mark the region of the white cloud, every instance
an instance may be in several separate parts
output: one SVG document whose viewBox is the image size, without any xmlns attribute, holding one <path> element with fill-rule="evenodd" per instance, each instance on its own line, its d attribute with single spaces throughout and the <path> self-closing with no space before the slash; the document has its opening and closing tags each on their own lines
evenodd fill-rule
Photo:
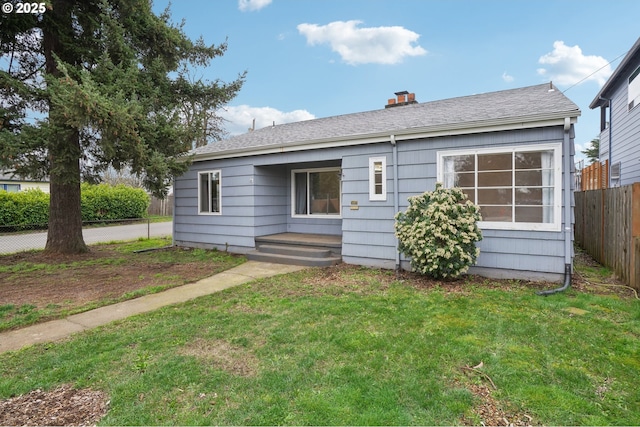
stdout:
<svg viewBox="0 0 640 427">
<path fill-rule="evenodd" d="M 514 77 L 510 75 L 505 71 L 502 76 L 503 81 L 509 83 L 514 81 Z"/>
<path fill-rule="evenodd" d="M 243 12 L 248 11 L 256 11 L 261 9 L 269 5 L 273 0 L 238 0 L 238 6 L 239 10 Z"/>
<path fill-rule="evenodd" d="M 605 82 L 612 73 L 612 69 L 607 60 L 600 56 L 590 55 L 584 55 L 581 49 L 578 45 L 574 46 L 566 46 L 563 41 L 557 41 L 553 43 L 554 50 L 546 54 L 539 58 L 539 63 L 546 66 L 537 70 L 539 74 L 547 78 L 560 85 L 573 85 L 583 81 L 596 81 L 601 87 Z"/>
<path fill-rule="evenodd" d="M 351 65 L 371 63 L 386 64 L 393 64 L 401 62 L 404 57 L 425 55 L 427 51 L 418 45 L 414 45 L 421 35 L 400 26 L 357 28 L 361 21 L 351 20 L 349 21 L 336 21 L 325 25 L 321 25 L 304 23 L 297 26 L 299 33 L 305 36 L 309 45 L 329 44 L 332 50 L 340 55 L 343 61 Z"/>
<path fill-rule="evenodd" d="M 224 126 L 231 136 L 246 133 L 253 125 L 253 121 L 255 118 L 255 129 L 259 129 L 265 127 L 274 125 L 272 123 L 281 124 L 295 122 L 306 120 L 315 119 L 314 115 L 305 110 L 296 110 L 289 112 L 283 112 L 271 107 L 253 107 L 246 105 L 241 105 L 237 106 L 229 106 L 224 108 L 224 110 L 219 111 L 219 115 L 227 121 Z"/>
</svg>

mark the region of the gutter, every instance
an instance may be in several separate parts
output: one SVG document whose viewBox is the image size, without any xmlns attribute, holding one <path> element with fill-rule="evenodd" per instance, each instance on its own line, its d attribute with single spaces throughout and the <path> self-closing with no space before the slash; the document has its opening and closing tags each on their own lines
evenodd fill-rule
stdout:
<svg viewBox="0 0 640 427">
<path fill-rule="evenodd" d="M 571 234 L 572 234 L 571 219 L 571 198 L 572 194 L 571 189 L 571 140 L 570 136 L 571 126 L 571 120 L 567 116 L 564 123 L 563 156 L 564 160 L 563 169 L 564 183 L 563 187 L 564 191 L 564 256 L 565 262 L 564 281 L 563 286 L 555 289 L 537 292 L 537 295 L 546 296 L 565 291 L 569 288 L 571 283 L 572 267 L 571 253 L 572 249 Z"/>
<path fill-rule="evenodd" d="M 398 168 L 398 163 L 397 158 L 398 158 L 396 137 L 393 134 L 389 136 L 392 147 L 393 167 L 393 189 L 394 207 L 394 211 L 396 214 L 399 210 L 399 191 Z M 396 236 L 395 266 L 396 273 L 400 270 L 400 259 L 399 244 L 399 240 Z"/>
</svg>

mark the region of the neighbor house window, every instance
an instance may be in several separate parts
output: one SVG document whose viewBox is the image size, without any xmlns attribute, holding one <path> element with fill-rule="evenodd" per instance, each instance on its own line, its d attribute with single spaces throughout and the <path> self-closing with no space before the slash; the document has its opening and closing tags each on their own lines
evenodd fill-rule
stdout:
<svg viewBox="0 0 640 427">
<path fill-rule="evenodd" d="M 341 170 L 337 168 L 326 169 L 292 170 L 292 214 L 295 216 L 339 216 L 341 212 Z"/>
<path fill-rule="evenodd" d="M 385 201 L 387 197 L 386 180 L 386 157 L 371 157 L 369 160 L 369 200 L 374 201 Z"/>
<path fill-rule="evenodd" d="M 218 170 L 216 171 L 198 172 L 198 198 L 199 214 L 221 214 L 221 172 Z"/>
<path fill-rule="evenodd" d="M 8 192 L 19 192 L 21 188 L 20 184 L 0 184 L 0 190 L 4 190 Z"/>
<path fill-rule="evenodd" d="M 631 75 L 628 80 L 628 109 L 631 110 L 640 103 L 640 65 Z"/>
<path fill-rule="evenodd" d="M 561 144 L 507 148 L 447 151 L 438 153 L 438 179 L 446 188 L 460 187 L 471 201 L 479 205 L 483 219 L 481 226 L 485 228 L 537 230 L 560 230 L 561 196 Z"/>
</svg>

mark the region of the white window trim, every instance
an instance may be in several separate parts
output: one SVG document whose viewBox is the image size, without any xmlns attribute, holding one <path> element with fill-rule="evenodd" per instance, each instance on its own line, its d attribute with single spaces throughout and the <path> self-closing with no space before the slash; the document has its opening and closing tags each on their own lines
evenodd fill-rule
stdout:
<svg viewBox="0 0 640 427">
<path fill-rule="evenodd" d="M 342 180 L 340 181 L 339 198 L 340 214 L 310 214 L 312 213 L 304 214 L 296 214 L 295 211 L 296 202 L 295 197 L 295 174 L 298 173 L 327 172 L 343 173 L 340 167 L 327 167 L 325 168 L 293 169 L 291 171 L 291 186 L 290 184 L 291 192 L 291 218 L 305 218 L 309 219 L 311 218 L 316 219 L 320 218 L 325 219 L 342 219 Z M 310 194 L 309 187 L 309 181 L 307 178 L 307 194 Z M 307 209 L 309 212 L 309 207 L 307 204 Z"/>
<path fill-rule="evenodd" d="M 379 157 L 369 157 L 369 201 L 387 201 L 387 173 L 386 156 L 381 156 Z M 376 194 L 375 191 L 375 166 L 374 168 L 376 162 L 381 162 L 382 166 L 382 194 Z"/>
<path fill-rule="evenodd" d="M 553 222 L 549 223 L 502 222 L 480 221 L 479 225 L 481 229 L 513 230 L 536 231 L 560 231 L 562 219 L 562 194 L 563 190 L 562 169 L 562 143 L 547 144 L 497 147 L 487 148 L 473 148 L 454 150 L 441 151 L 437 152 L 437 182 L 444 182 L 444 175 L 443 158 L 454 155 L 486 154 L 531 151 L 553 150 L 554 154 L 554 214 Z"/>
<path fill-rule="evenodd" d="M 197 204 L 197 209 L 198 215 L 222 215 L 222 174 L 220 169 L 214 170 L 198 171 L 197 176 L 198 187 Z M 201 178 L 200 178 L 202 174 L 214 174 L 218 173 L 220 185 L 218 196 L 219 202 L 218 212 L 202 212 L 200 208 L 201 206 Z"/>
<path fill-rule="evenodd" d="M 631 75 L 628 80 L 628 101 L 627 99 L 628 110 L 630 111 L 636 108 L 640 103 L 640 66 L 635 69 Z"/>
</svg>

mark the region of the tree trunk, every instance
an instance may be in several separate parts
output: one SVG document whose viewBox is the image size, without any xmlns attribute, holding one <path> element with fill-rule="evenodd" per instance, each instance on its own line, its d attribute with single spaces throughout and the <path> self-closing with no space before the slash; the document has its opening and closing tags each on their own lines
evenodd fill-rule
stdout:
<svg viewBox="0 0 640 427">
<path fill-rule="evenodd" d="M 62 117 L 50 103 L 49 108 L 49 124 L 50 128 L 48 146 L 48 152 L 50 164 L 50 201 L 48 231 L 45 252 L 69 254 L 87 252 L 88 248 L 83 240 L 82 229 L 80 186 L 80 164 L 81 150 L 78 130 L 65 125 Z M 43 15 L 43 42 L 46 74 L 55 77 L 61 76 L 54 56 L 73 64 L 73 55 L 65 51 L 61 39 L 69 39 L 73 33 L 72 12 L 72 0 L 52 0 L 52 9 Z"/>
<path fill-rule="evenodd" d="M 79 156 L 69 156 L 70 152 L 79 152 L 80 148 L 77 131 L 72 133 L 71 137 L 55 144 L 59 150 L 54 149 L 51 143 L 49 157 L 51 162 L 50 189 L 50 202 L 47 240 L 44 252 L 70 254 L 87 252 L 88 249 L 83 239 L 82 230 L 80 176 Z M 72 175 L 76 179 L 69 179 Z"/>
</svg>

